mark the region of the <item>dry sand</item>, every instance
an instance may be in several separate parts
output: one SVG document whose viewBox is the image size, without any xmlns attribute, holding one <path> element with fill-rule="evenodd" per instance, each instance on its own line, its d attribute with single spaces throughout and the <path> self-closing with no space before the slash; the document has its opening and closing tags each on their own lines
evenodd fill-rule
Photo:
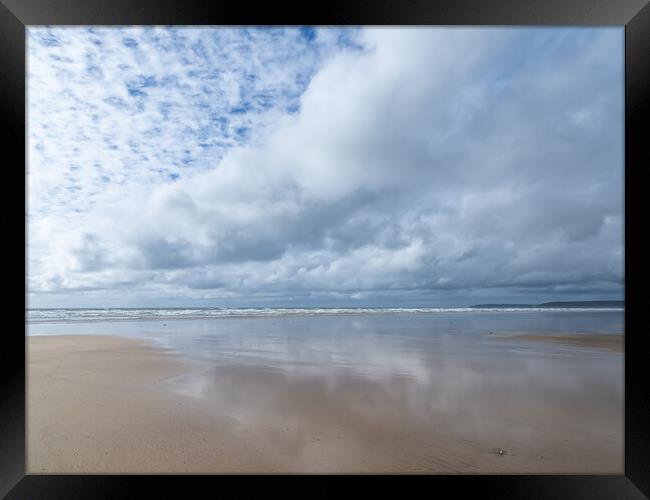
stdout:
<svg viewBox="0 0 650 500">
<path fill-rule="evenodd" d="M 624 335 L 600 334 L 574 334 L 570 333 L 564 334 L 528 333 L 526 334 L 499 334 L 491 335 L 492 338 L 499 339 L 510 339 L 561 344 L 589 348 L 602 349 L 615 352 L 623 352 L 624 348 Z"/>
<path fill-rule="evenodd" d="M 623 473 L 622 426 L 609 425 L 617 416 L 595 421 L 588 408 L 575 410 L 569 415 L 550 415 L 518 402 L 516 393 L 504 396 L 489 394 L 475 403 L 485 410 L 484 415 L 501 415 L 496 405 L 504 405 L 503 419 L 489 418 L 494 430 L 489 439 L 463 432 L 463 420 L 476 419 L 477 415 L 441 414 L 435 421 L 414 419 L 402 413 L 388 387 L 353 378 L 333 390 L 327 380 L 301 378 L 297 381 L 276 370 L 248 367 L 217 368 L 188 361 L 171 353 L 134 340 L 104 336 L 45 336 L 28 338 L 28 473 L 38 473 L 330 473 L 467 473 L 471 474 L 552 473 Z M 186 394 L 173 388 L 179 379 Z"/>
</svg>

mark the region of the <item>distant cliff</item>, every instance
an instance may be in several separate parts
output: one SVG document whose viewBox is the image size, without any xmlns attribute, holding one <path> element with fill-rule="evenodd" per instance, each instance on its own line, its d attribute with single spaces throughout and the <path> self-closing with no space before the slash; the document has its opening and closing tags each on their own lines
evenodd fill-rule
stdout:
<svg viewBox="0 0 650 500">
<path fill-rule="evenodd" d="M 548 302 L 540 304 L 480 304 L 469 306 L 472 308 L 624 308 L 624 301 L 618 301 L 566 301 Z"/>
<path fill-rule="evenodd" d="M 572 308 L 570 307 L 583 308 L 587 307 L 590 308 L 623 308 L 625 304 L 624 301 L 571 301 L 563 302 L 549 302 L 541 304 L 537 307 L 562 308 Z"/>
</svg>

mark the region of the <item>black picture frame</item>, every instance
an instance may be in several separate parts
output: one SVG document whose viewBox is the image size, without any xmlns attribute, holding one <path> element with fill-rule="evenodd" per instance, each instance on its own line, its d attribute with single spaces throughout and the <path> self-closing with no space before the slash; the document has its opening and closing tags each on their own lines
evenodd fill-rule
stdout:
<svg viewBox="0 0 650 500">
<path fill-rule="evenodd" d="M 283 6 L 271 1 L 254 6 L 241 2 L 153 0 L 0 0 L 0 102 L 4 147 L 4 214 L 13 214 L 15 237 L 5 237 L 8 252 L 5 266 L 13 273 L 6 286 L 5 315 L 23 326 L 9 327 L 4 331 L 0 385 L 0 494 L 12 499 L 63 498 L 127 498 L 158 489 L 168 497 L 186 495 L 187 487 L 202 486 L 213 494 L 258 492 L 318 496 L 351 492 L 403 495 L 420 485 L 427 496 L 452 488 L 455 493 L 475 493 L 483 498 L 608 498 L 631 499 L 650 497 L 650 391 L 644 326 L 641 317 L 644 307 L 640 299 L 645 268 L 642 226 L 645 184 L 641 182 L 643 167 L 650 165 L 644 123 L 647 127 L 650 81 L 650 7 L 647 0 L 487 0 L 331 1 L 309 8 L 307 3 Z M 91 25 L 95 24 L 114 25 L 255 25 L 409 25 L 514 25 L 625 26 L 625 457 L 625 475 L 613 476 L 348 476 L 290 476 L 258 476 L 255 482 L 244 476 L 91 476 L 25 475 L 25 358 L 24 317 L 25 295 L 18 292 L 25 283 L 25 254 L 19 243 L 25 239 L 25 220 L 16 208 L 21 201 L 9 199 L 7 193 L 25 197 L 25 178 L 18 165 L 25 164 L 25 26 L 30 25 Z"/>
</svg>

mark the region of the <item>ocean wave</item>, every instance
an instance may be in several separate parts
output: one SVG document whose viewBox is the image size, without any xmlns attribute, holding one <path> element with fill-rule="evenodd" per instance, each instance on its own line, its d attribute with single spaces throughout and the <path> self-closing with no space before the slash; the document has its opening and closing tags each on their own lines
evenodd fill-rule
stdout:
<svg viewBox="0 0 650 500">
<path fill-rule="evenodd" d="M 239 318 L 326 315 L 361 314 L 418 314 L 463 313 L 516 312 L 606 312 L 623 311 L 623 308 L 532 308 L 527 308 L 186 308 L 160 309 L 146 308 L 140 309 L 128 308 L 86 309 L 26 309 L 26 321 L 31 323 L 44 322 L 143 320 L 149 319 L 153 320 Z"/>
</svg>

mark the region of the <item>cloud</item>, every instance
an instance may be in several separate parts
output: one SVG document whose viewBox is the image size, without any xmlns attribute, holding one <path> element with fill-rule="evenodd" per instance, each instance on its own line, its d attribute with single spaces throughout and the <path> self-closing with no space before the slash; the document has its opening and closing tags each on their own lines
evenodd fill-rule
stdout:
<svg viewBox="0 0 650 500">
<path fill-rule="evenodd" d="M 50 85 L 47 96 L 68 95 L 58 108 L 47 98 L 30 98 L 30 199 L 30 289 L 33 298 L 57 295 L 67 301 L 109 298 L 119 285 L 129 284 L 124 301 L 193 300 L 256 302 L 312 301 L 465 303 L 473 297 L 620 296 L 623 277 L 623 104 L 622 29 L 455 29 L 271 30 L 178 29 L 85 31 L 67 44 L 68 29 L 30 29 L 29 95 Z M 44 69 L 51 55 L 72 60 Z"/>
</svg>

